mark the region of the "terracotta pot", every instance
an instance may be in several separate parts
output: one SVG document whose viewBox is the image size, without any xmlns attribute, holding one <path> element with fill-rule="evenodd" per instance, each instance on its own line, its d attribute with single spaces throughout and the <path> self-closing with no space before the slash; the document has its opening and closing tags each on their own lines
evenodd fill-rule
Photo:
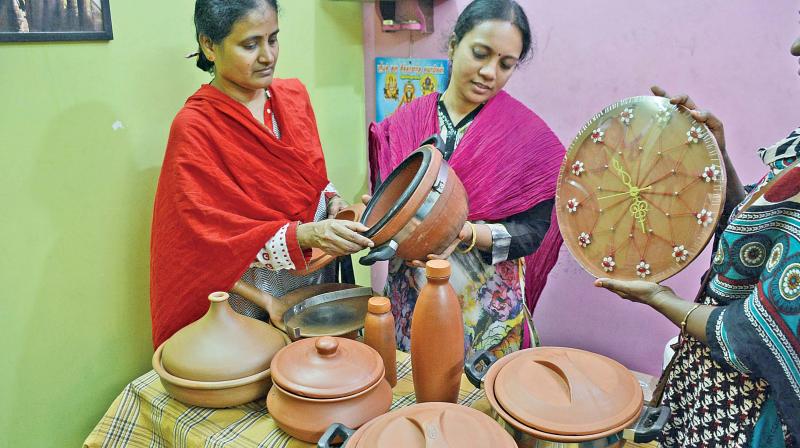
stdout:
<svg viewBox="0 0 800 448">
<path fill-rule="evenodd" d="M 554 347 L 538 347 L 517 352 L 497 360 L 487 352 L 479 352 L 468 361 L 466 369 L 467 376 L 476 387 L 483 385 L 495 416 L 514 437 L 520 447 L 557 447 L 567 446 L 599 448 L 622 445 L 626 439 L 642 443 L 655 440 L 669 417 L 669 407 L 653 408 L 643 407 L 643 394 L 639 383 L 630 371 L 614 360 L 594 353 L 575 349 Z M 481 363 L 487 364 L 489 368 L 477 369 Z"/>
<path fill-rule="evenodd" d="M 438 150 L 433 145 L 425 145 L 413 152 L 391 173 L 375 192 L 361 218 L 361 222 L 371 228 L 363 234 L 374 241 L 375 246 L 359 263 L 369 266 L 377 261 L 387 260 L 395 256 L 408 260 L 424 260 L 428 254 L 440 253 L 454 241 L 464 224 L 468 212 L 467 196 L 462 183 Z"/>
<path fill-rule="evenodd" d="M 305 276 L 311 273 L 315 272 L 333 262 L 337 257 L 328 254 L 318 248 L 311 248 L 312 253 L 305 269 L 289 270 L 289 273 L 296 276 Z M 365 205 L 361 204 L 354 204 L 341 210 L 335 215 L 335 219 L 353 221 L 359 221 L 365 209 Z"/>
<path fill-rule="evenodd" d="M 342 422 L 355 428 L 388 411 L 392 398 L 391 388 L 384 377 L 383 361 L 376 351 L 364 344 L 348 339 L 325 336 L 300 340 L 282 349 L 273 359 L 272 372 L 274 384 L 267 396 L 267 408 L 278 426 L 291 436 L 310 443 L 316 442 L 328 426 L 335 422 Z"/>
<path fill-rule="evenodd" d="M 181 402 L 192 405 L 216 408 L 240 405 L 263 397 L 271 385 L 270 366 L 273 356 L 290 341 L 287 336 L 268 324 L 236 313 L 227 303 L 228 293 L 217 292 L 208 296 L 211 303 L 207 313 L 198 320 L 180 330 L 157 348 L 152 359 L 152 364 L 167 392 Z"/>
<path fill-rule="evenodd" d="M 399 409 L 376 418 L 355 431 L 339 423 L 335 424 L 328 428 L 318 443 L 318 447 L 329 448 L 335 440 L 343 439 L 342 446 L 348 448 L 392 448 L 396 447 L 415 448 L 454 448 L 477 447 L 510 448 L 516 447 L 514 439 L 494 420 L 481 412 L 465 406 L 448 403 L 434 402 L 413 405 Z"/>
</svg>

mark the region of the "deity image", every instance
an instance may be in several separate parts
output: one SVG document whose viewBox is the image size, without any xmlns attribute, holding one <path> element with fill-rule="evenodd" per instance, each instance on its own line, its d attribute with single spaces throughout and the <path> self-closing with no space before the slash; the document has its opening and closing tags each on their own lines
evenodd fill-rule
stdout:
<svg viewBox="0 0 800 448">
<path fill-rule="evenodd" d="M 391 99 L 398 100 L 398 85 L 396 75 L 393 73 L 387 73 L 384 83 L 384 98 L 387 99 Z"/>
<path fill-rule="evenodd" d="M 429 75 L 424 75 L 421 81 L 421 88 L 423 96 L 434 92 L 437 88 L 436 81 L 432 75 L 428 74 Z"/>
<path fill-rule="evenodd" d="M 410 81 L 406 81 L 403 90 L 403 94 L 398 107 L 402 106 L 404 104 L 410 103 L 415 97 L 416 90 L 414 86 Z"/>
</svg>

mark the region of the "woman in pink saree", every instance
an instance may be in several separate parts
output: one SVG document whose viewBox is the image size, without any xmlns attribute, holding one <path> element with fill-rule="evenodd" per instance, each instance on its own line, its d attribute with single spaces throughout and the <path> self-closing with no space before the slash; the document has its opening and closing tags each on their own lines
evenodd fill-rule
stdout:
<svg viewBox="0 0 800 448">
<path fill-rule="evenodd" d="M 459 16 L 449 44 L 449 57 L 452 65 L 451 76 L 446 92 L 429 94 L 401 107 L 391 116 L 370 126 L 369 147 L 371 178 L 373 189 L 409 154 L 433 134 L 441 138 L 440 150 L 463 182 L 469 198 L 468 221 L 461 233 L 458 248 L 441 254 L 431 254 L 428 258 L 448 258 L 452 266 L 451 282 L 462 304 L 467 357 L 479 350 L 489 350 L 499 357 L 537 342 L 532 326 L 526 326 L 526 309 L 532 310 L 556 261 L 561 243 L 553 206 L 557 174 L 564 155 L 563 145 L 540 117 L 502 89 L 519 64 L 530 54 L 531 34 L 527 18 L 521 7 L 513 0 L 474 0 Z M 396 258 L 390 262 L 385 294 L 392 299 L 399 349 L 408 350 L 410 346 L 410 324 L 418 294 L 425 281 L 421 260 L 410 264 Z"/>
</svg>

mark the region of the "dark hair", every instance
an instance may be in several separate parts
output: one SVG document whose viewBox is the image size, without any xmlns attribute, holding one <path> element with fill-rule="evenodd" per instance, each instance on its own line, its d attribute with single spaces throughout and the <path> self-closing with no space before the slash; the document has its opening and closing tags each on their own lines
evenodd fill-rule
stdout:
<svg viewBox="0 0 800 448">
<path fill-rule="evenodd" d="M 515 0 L 474 0 L 462 11 L 458 18 L 453 31 L 452 45 L 457 46 L 466 34 L 476 26 L 485 21 L 494 20 L 508 21 L 517 27 L 522 35 L 522 48 L 519 58 L 520 63 L 530 56 L 532 45 L 532 35 L 528 19 L 522 7 Z"/>
<path fill-rule="evenodd" d="M 204 71 L 213 72 L 214 63 L 208 60 L 204 54 L 200 42 L 200 36 L 205 34 L 213 43 L 220 43 L 229 35 L 235 23 L 253 10 L 264 4 L 269 5 L 276 13 L 279 9 L 277 0 L 197 0 L 195 4 L 194 19 L 198 48 L 197 67 Z"/>
</svg>

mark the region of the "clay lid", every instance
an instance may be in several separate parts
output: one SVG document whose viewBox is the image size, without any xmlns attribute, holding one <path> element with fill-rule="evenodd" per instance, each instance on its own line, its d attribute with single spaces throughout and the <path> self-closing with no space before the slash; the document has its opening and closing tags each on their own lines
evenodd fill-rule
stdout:
<svg viewBox="0 0 800 448">
<path fill-rule="evenodd" d="M 450 264 L 447 260 L 430 260 L 426 262 L 426 276 L 432 278 L 442 278 L 449 277 L 451 273 L 451 269 Z"/>
<path fill-rule="evenodd" d="M 514 358 L 502 366 L 494 381 L 493 387 L 496 398 L 503 410 L 525 425 L 549 434 L 575 435 L 597 434 L 627 424 L 641 409 L 643 398 L 641 387 L 631 372 L 618 362 L 600 355 L 576 349 L 549 347 L 540 347 L 518 353 Z"/>
<path fill-rule="evenodd" d="M 162 365 L 167 372 L 180 378 L 198 381 L 223 381 L 243 378 L 269 369 L 274 355 L 287 344 L 287 340 L 283 333 L 267 323 L 239 314 L 231 308 L 227 301 L 229 295 L 224 292 L 216 292 L 209 295 L 210 306 L 208 312 L 201 318 L 178 331 L 165 342 L 162 354 Z"/>
<path fill-rule="evenodd" d="M 381 357 L 374 349 L 362 343 L 353 340 L 336 337 L 325 336 L 321 337 L 305 339 L 294 342 L 277 353 L 272 361 L 272 378 L 275 383 L 290 393 L 311 398 L 337 398 L 353 395 L 366 389 L 382 379 L 384 375 L 384 365 Z"/>
<path fill-rule="evenodd" d="M 498 423 L 484 413 L 462 405 L 440 402 L 431 402 L 408 406 L 381 416 L 364 427 L 363 436 L 354 435 L 354 443 L 346 446 L 375 448 L 390 447 L 425 447 L 456 448 L 474 446 L 474 447 L 511 448 L 517 447 L 513 439 Z"/>
<path fill-rule="evenodd" d="M 376 296 L 369 299 L 368 304 L 368 312 L 375 314 L 383 314 L 389 312 L 391 309 L 391 304 L 389 298 L 385 297 Z"/>
</svg>

